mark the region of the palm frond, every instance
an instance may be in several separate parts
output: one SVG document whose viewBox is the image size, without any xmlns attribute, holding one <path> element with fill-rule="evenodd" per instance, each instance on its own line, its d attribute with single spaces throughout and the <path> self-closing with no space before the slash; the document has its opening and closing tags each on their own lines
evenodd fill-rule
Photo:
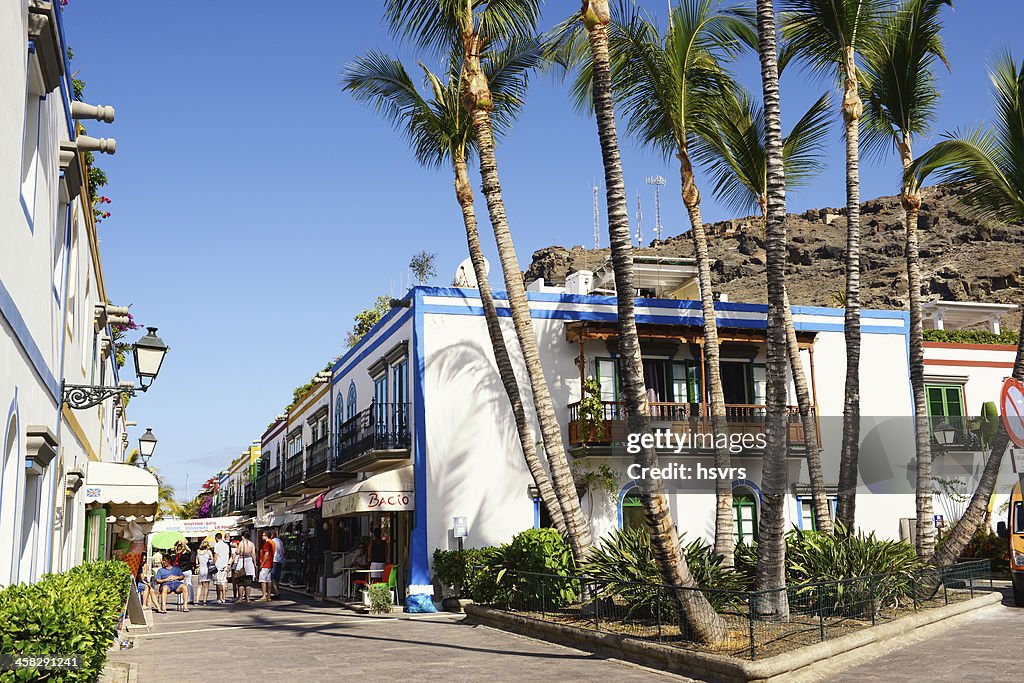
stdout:
<svg viewBox="0 0 1024 683">
<path fill-rule="evenodd" d="M 393 35 L 416 46 L 442 54 L 455 45 L 461 43 L 461 33 L 464 27 L 470 28 L 471 15 L 467 17 L 466 10 L 472 1 L 475 6 L 480 0 L 385 0 L 385 21 Z"/>
<path fill-rule="evenodd" d="M 864 86 L 865 118 L 863 145 L 870 155 L 878 155 L 891 151 L 902 136 L 917 136 L 926 134 L 934 123 L 939 95 L 935 85 L 934 65 L 939 61 L 948 67 L 940 34 L 942 28 L 941 11 L 944 6 L 952 7 L 952 0 L 903 0 L 902 4 L 887 17 L 878 40 L 869 44 L 863 52 L 863 64 L 860 72 Z"/>
<path fill-rule="evenodd" d="M 957 185 L 961 202 L 978 217 L 1010 222 L 1024 222 L 1024 64 L 1018 66 L 1009 52 L 1003 52 L 992 66 L 990 75 L 995 112 L 993 125 L 966 132 L 954 132 L 925 153 L 908 170 L 904 182 L 913 191 L 921 187 L 927 178 L 934 174 L 944 181 Z"/>
<path fill-rule="evenodd" d="M 832 116 L 832 96 L 826 92 L 816 101 L 793 127 L 783 141 L 783 151 L 787 188 L 793 188 L 805 186 L 813 176 L 824 169 L 824 145 L 829 133 Z"/>
<path fill-rule="evenodd" d="M 886 3 L 882 0 L 781 0 L 780 5 L 782 16 L 782 34 L 789 51 L 812 73 L 822 78 L 840 79 L 845 50 L 850 49 L 858 54 L 877 38 L 879 25 L 885 15 Z"/>
</svg>

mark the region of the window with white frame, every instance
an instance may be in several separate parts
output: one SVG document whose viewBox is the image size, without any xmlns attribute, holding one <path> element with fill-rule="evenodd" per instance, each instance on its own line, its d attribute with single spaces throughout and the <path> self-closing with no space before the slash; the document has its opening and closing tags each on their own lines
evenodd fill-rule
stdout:
<svg viewBox="0 0 1024 683">
<path fill-rule="evenodd" d="M 814 508 L 814 500 L 810 497 L 799 497 L 800 519 L 799 524 L 800 530 L 812 530 L 817 531 L 818 527 L 817 518 Z M 828 496 L 827 499 L 830 512 L 833 519 L 835 515 L 836 496 Z"/>
<path fill-rule="evenodd" d="M 21 190 L 21 199 L 30 222 L 34 219 L 37 182 L 39 167 L 39 135 L 41 112 L 41 98 L 30 90 L 26 95 L 25 116 L 22 143 Z"/>
<path fill-rule="evenodd" d="M 357 411 L 357 391 L 353 380 L 349 386 L 348 397 L 347 418 L 350 419 L 356 415 Z"/>
</svg>

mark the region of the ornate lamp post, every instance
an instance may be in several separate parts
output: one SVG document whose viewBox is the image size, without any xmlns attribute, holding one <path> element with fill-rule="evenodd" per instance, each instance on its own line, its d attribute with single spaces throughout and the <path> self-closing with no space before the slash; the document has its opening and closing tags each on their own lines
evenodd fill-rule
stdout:
<svg viewBox="0 0 1024 683">
<path fill-rule="evenodd" d="M 148 469 L 148 462 L 154 451 L 157 443 L 157 439 L 153 433 L 151 428 L 147 428 L 146 432 L 139 438 L 139 451 L 141 466 L 144 469 Z"/>
<path fill-rule="evenodd" d="M 148 326 L 147 333 L 133 347 L 133 355 L 136 372 L 140 386 L 136 387 L 131 385 L 114 387 L 70 384 L 62 384 L 62 402 L 75 410 L 93 408 L 109 398 L 121 395 L 135 396 L 137 391 L 146 392 L 159 373 L 164 357 L 169 349 L 156 334 L 157 328 Z"/>
</svg>

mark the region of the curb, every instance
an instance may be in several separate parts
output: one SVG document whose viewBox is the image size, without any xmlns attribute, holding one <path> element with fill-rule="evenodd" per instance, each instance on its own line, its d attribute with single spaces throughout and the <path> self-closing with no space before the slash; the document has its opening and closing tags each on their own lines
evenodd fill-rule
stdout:
<svg viewBox="0 0 1024 683">
<path fill-rule="evenodd" d="M 688 676 L 718 681 L 757 682 L 778 681 L 798 674 L 805 675 L 813 671 L 813 667 L 838 655 L 861 650 L 867 655 L 869 646 L 880 643 L 891 649 L 895 638 L 909 634 L 922 627 L 999 603 L 1002 599 L 1002 593 L 992 592 L 969 600 L 921 612 L 884 624 L 761 660 L 750 661 L 728 656 L 692 651 L 615 634 L 592 631 L 508 613 L 476 605 L 466 605 L 467 620 L 489 626 L 590 651 L 599 651 L 618 658 Z"/>
</svg>

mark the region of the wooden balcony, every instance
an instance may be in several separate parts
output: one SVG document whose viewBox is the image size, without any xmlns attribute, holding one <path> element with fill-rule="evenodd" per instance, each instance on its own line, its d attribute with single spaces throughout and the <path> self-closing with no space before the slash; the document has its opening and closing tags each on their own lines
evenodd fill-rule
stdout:
<svg viewBox="0 0 1024 683">
<path fill-rule="evenodd" d="M 628 434 L 626 407 L 622 402 L 602 402 L 603 431 L 595 424 L 584 424 L 579 417 L 579 401 L 569 405 L 568 439 L 571 449 L 609 448 L 622 445 Z M 713 432 L 709 404 L 656 402 L 650 404 L 651 424 L 653 429 L 668 429 L 677 434 L 709 434 Z M 726 404 L 726 418 L 729 433 L 758 435 L 764 433 L 767 410 L 766 405 L 750 404 Z M 791 448 L 804 449 L 806 442 L 798 407 L 787 406 L 787 440 Z"/>
</svg>

